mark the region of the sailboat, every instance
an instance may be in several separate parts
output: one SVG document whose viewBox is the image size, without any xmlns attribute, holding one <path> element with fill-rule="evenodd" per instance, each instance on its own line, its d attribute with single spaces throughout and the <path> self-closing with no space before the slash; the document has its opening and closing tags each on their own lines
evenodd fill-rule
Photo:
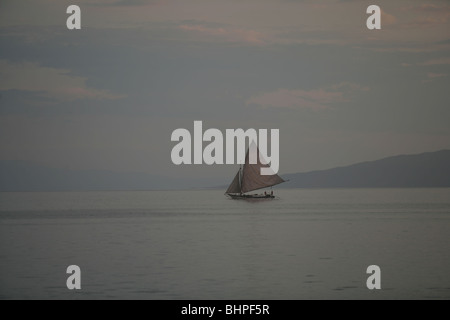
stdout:
<svg viewBox="0 0 450 320">
<path fill-rule="evenodd" d="M 285 182 L 281 177 L 274 173 L 273 175 L 261 175 L 260 170 L 263 167 L 269 167 L 269 165 L 261 163 L 260 159 L 262 158 L 258 148 L 256 148 L 257 156 L 257 163 L 253 164 L 250 164 L 249 159 L 250 148 L 248 148 L 244 165 L 240 167 L 237 173 L 225 193 L 229 196 L 234 199 L 264 198 L 275 198 L 272 190 L 270 193 L 264 192 L 264 194 L 248 194 L 248 192 L 270 187 Z"/>
</svg>

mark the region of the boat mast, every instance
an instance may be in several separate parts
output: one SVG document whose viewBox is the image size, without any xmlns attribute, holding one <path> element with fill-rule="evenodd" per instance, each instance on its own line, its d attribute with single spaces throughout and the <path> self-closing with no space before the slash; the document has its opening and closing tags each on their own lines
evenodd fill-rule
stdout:
<svg viewBox="0 0 450 320">
<path fill-rule="evenodd" d="M 239 184 L 241 191 L 240 193 L 242 194 L 242 176 L 243 172 L 242 168 L 242 164 L 241 163 L 239 170 Z"/>
</svg>

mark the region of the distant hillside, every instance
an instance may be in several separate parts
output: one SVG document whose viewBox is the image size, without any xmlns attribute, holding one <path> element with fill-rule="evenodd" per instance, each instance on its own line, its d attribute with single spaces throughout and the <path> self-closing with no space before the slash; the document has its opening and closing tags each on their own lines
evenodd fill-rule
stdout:
<svg viewBox="0 0 450 320">
<path fill-rule="evenodd" d="M 225 190 L 229 183 L 228 179 L 211 178 L 193 179 L 172 178 L 142 173 L 128 173 L 97 170 L 86 171 L 47 167 L 35 163 L 23 161 L 0 161 L 0 191 L 77 191 L 120 190 L 171 190 L 199 188 L 218 186 Z M 359 163 L 353 165 L 325 170 L 283 175 L 284 179 L 290 179 L 288 183 L 284 183 L 279 187 L 294 188 L 333 188 L 346 187 L 350 188 L 367 187 L 450 187 L 450 150 L 441 151 L 412 155 L 395 156 L 375 161 Z"/>
<path fill-rule="evenodd" d="M 58 168 L 51 168 L 34 163 L 25 161 L 0 161 L 0 191 L 96 191 L 101 190 L 108 191 L 115 190 L 149 190 L 180 189 L 201 188 L 205 186 L 221 184 L 223 181 L 215 179 L 180 179 L 142 173 L 127 173 L 102 170 L 73 170 Z"/>
<path fill-rule="evenodd" d="M 325 170 L 283 175 L 284 178 L 291 179 L 282 187 L 291 188 L 336 188 L 381 187 L 450 187 L 450 150 L 444 150 L 440 151 L 424 153 L 415 155 L 403 155 L 390 157 L 374 161 L 360 163 L 352 165 Z"/>
</svg>

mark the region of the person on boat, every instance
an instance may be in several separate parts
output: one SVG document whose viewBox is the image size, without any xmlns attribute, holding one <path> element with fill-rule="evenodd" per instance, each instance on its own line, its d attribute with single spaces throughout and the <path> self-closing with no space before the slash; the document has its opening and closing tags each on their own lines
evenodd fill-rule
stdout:
<svg viewBox="0 0 450 320">
<path fill-rule="evenodd" d="M 273 189 L 271 192 L 271 196 L 273 196 Z"/>
</svg>

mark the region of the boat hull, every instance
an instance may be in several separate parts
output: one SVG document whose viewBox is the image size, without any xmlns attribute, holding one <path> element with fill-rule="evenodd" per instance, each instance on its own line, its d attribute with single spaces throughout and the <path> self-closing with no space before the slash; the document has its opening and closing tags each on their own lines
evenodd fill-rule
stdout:
<svg viewBox="0 0 450 320">
<path fill-rule="evenodd" d="M 273 195 L 268 195 L 270 194 L 265 195 L 253 194 L 255 195 L 239 194 L 227 194 L 233 199 L 272 199 L 276 197 Z"/>
</svg>

